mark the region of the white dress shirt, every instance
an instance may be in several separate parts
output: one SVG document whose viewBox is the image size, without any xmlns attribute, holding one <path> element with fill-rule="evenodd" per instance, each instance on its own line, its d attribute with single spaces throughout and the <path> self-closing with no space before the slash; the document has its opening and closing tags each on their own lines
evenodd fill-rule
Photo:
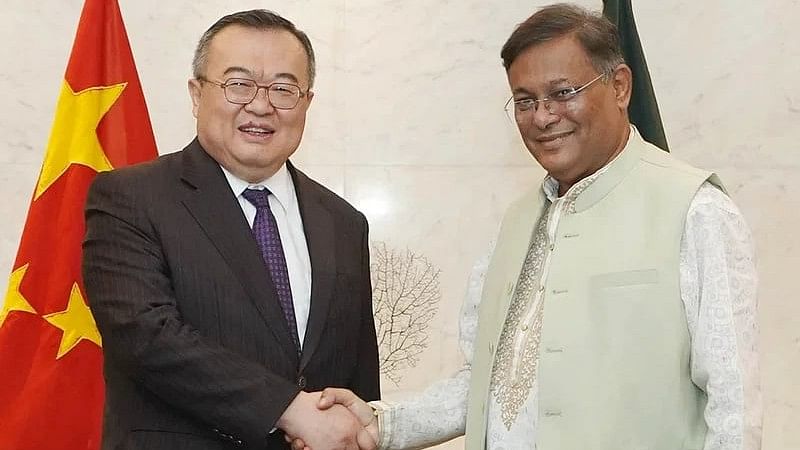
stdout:
<svg viewBox="0 0 800 450">
<path fill-rule="evenodd" d="M 693 382 L 708 395 L 708 401 L 704 415 L 708 430 L 704 450 L 759 450 L 761 441 L 761 404 L 758 366 L 756 296 L 757 279 L 751 234 L 741 214 L 728 196 L 709 183 L 705 183 L 697 192 L 688 209 L 680 251 L 680 288 L 691 340 L 691 377 Z M 471 362 L 478 323 L 478 309 L 484 280 L 493 246 L 487 255 L 475 264 L 461 313 L 460 342 L 467 363 L 455 376 L 436 383 L 416 397 L 398 403 L 378 402 L 377 407 L 382 411 L 381 448 L 395 449 L 425 447 L 464 434 Z M 538 386 L 534 385 L 514 423 L 509 426 L 504 424 L 494 397 L 490 396 L 487 436 L 487 448 L 493 450 L 531 449 L 536 441 L 536 431 Z M 542 186 L 551 203 L 557 201 L 557 181 L 547 178 Z"/>
<path fill-rule="evenodd" d="M 257 208 L 241 195 L 247 189 L 267 189 L 273 194 L 268 197 L 271 210 L 275 218 L 279 232 L 287 266 L 299 340 L 302 348 L 307 327 L 311 298 L 311 267 L 309 254 L 294 184 L 285 163 L 273 176 L 259 183 L 251 184 L 238 178 L 222 167 L 223 172 L 251 228 L 252 228 Z M 264 276 L 268 277 L 269 273 L 265 271 Z"/>
</svg>

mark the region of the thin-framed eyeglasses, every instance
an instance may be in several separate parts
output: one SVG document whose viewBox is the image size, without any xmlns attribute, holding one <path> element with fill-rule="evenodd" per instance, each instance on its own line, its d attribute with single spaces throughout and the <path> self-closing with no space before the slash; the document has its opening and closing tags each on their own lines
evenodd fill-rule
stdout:
<svg viewBox="0 0 800 450">
<path fill-rule="evenodd" d="M 552 91 L 545 97 L 541 99 L 527 98 L 523 98 L 515 100 L 513 96 L 506 102 L 504 109 L 510 118 L 512 112 L 517 121 L 538 110 L 538 104 L 543 104 L 546 110 L 553 114 L 561 114 L 568 102 L 576 98 L 581 92 L 606 75 L 607 74 L 603 73 L 593 79 L 582 85 L 577 87 L 572 86 L 560 87 Z"/>
<path fill-rule="evenodd" d="M 208 82 L 217 86 L 223 89 L 226 100 L 231 103 L 241 105 L 249 104 L 255 99 L 260 89 L 265 89 L 269 101 L 272 106 L 277 109 L 288 110 L 295 108 L 301 98 L 307 95 L 300 87 L 294 84 L 281 82 L 277 82 L 266 85 L 261 85 L 250 79 L 240 78 L 231 78 L 221 82 L 207 79 L 199 76 L 197 79 L 203 82 Z"/>
</svg>

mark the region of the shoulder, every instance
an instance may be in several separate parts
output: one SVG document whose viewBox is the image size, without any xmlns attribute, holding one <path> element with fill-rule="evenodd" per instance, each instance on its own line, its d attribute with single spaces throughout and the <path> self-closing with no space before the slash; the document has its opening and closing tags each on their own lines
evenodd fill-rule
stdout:
<svg viewBox="0 0 800 450">
<path fill-rule="evenodd" d="M 700 198 L 710 195 L 726 197 L 724 184 L 714 172 L 701 168 L 696 167 L 682 160 L 670 153 L 664 151 L 646 142 L 640 157 L 641 164 L 638 178 L 640 185 L 647 187 L 649 191 L 668 198 L 679 196 L 685 198 L 687 203 L 697 196 L 702 186 L 704 192 Z M 733 204 L 728 197 L 728 203 Z"/>
<path fill-rule="evenodd" d="M 148 209 L 153 205 L 163 202 L 173 194 L 178 178 L 177 174 L 182 151 L 162 156 L 154 160 L 120 168 L 98 174 L 93 181 L 89 189 L 86 202 L 86 210 L 98 209 L 108 211 L 140 211 Z"/>
<path fill-rule="evenodd" d="M 728 195 L 707 181 L 699 189 L 691 202 L 686 216 L 684 232 L 684 239 L 687 243 L 708 253 L 712 253 L 720 247 L 724 248 L 726 252 L 736 249 L 743 255 L 748 255 L 746 259 L 753 259 L 754 248 L 752 233 L 743 215 Z"/>
<path fill-rule="evenodd" d="M 687 222 L 711 222 L 715 223 L 744 222 L 744 219 L 740 211 L 731 198 L 718 187 L 707 181 L 700 186 L 692 200 L 687 215 Z"/>
<path fill-rule="evenodd" d="M 711 176 L 711 172 L 691 165 L 680 159 L 671 153 L 666 152 L 651 144 L 647 143 L 642 153 L 641 160 L 647 165 L 653 168 L 668 171 L 677 174 L 683 175 L 687 177 L 705 179 Z"/>
<path fill-rule="evenodd" d="M 156 185 L 169 179 L 168 175 L 177 171 L 180 161 L 182 155 L 182 151 L 163 155 L 153 160 L 124 167 L 119 168 L 106 172 L 99 173 L 93 183 L 93 188 L 110 188 L 119 187 L 128 192 L 143 188 L 152 188 Z"/>
<path fill-rule="evenodd" d="M 310 177 L 300 170 L 293 166 L 289 167 L 295 182 L 295 187 L 298 197 L 302 201 L 317 201 L 324 205 L 333 215 L 341 219 L 363 223 L 367 222 L 363 213 L 358 210 L 346 200 L 325 186 Z"/>
</svg>

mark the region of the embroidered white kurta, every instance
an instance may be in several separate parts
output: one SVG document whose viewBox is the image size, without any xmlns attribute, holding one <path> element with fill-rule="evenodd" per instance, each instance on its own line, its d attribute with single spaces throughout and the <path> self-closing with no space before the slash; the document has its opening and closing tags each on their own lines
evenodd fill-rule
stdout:
<svg viewBox="0 0 800 450">
<path fill-rule="evenodd" d="M 680 285 L 691 342 L 691 374 L 693 382 L 708 395 L 708 403 L 704 414 L 708 429 L 705 450 L 758 450 L 761 442 L 761 402 L 759 385 L 756 310 L 756 277 L 752 240 L 749 230 L 742 216 L 729 197 L 708 182 L 697 191 L 688 209 L 680 250 Z M 447 440 L 464 433 L 471 357 L 477 331 L 478 307 L 489 260 L 488 256 L 475 263 L 462 309 L 460 328 L 460 343 L 467 363 L 455 376 L 435 383 L 419 396 L 402 402 L 384 405 L 381 447 L 393 449 L 423 447 Z M 490 398 L 487 437 L 488 448 L 494 450 L 529 449 L 536 442 L 537 388 L 534 377 L 516 405 L 508 405 L 508 397 L 504 400 L 500 384 L 507 373 L 496 361 Z M 506 365 L 518 370 L 523 361 L 521 349 L 536 338 L 525 333 L 533 328 L 539 309 L 535 295 L 533 299 L 520 307 L 520 321 L 526 329 L 506 337 L 509 348 L 515 349 Z M 603 172 L 599 172 L 576 185 L 561 199 L 557 199 L 557 181 L 547 178 L 542 186 L 550 202 L 548 228 L 555 228 L 560 214 L 568 213 L 570 198 L 579 195 L 580 190 Z M 538 276 L 547 277 L 546 257 Z"/>
</svg>

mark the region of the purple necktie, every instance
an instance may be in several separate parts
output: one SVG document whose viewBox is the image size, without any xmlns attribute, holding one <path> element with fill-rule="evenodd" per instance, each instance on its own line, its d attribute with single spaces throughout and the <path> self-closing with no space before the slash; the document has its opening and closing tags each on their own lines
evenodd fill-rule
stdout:
<svg viewBox="0 0 800 450">
<path fill-rule="evenodd" d="M 252 231 L 258 244 L 273 284 L 277 292 L 278 298 L 293 341 L 299 354 L 300 347 L 287 265 L 276 221 L 270 207 L 268 198 L 271 192 L 267 189 L 260 190 L 252 189 L 247 189 L 241 194 L 245 199 L 255 206 L 257 210 L 253 224 Z"/>
</svg>

